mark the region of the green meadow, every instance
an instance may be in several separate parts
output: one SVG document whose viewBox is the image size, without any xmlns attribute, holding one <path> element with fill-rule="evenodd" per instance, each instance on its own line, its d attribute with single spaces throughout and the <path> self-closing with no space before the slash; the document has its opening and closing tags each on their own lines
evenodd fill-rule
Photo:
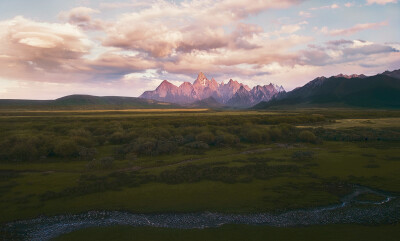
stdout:
<svg viewBox="0 0 400 241">
<path fill-rule="evenodd" d="M 259 241 L 278 241 L 276 240 L 289 241 L 305 240 L 312 241 L 335 241 L 339 240 L 344 241 L 352 241 L 356 240 L 371 241 L 379 240 L 392 241 L 397 241 L 400 236 L 400 225 L 377 226 L 371 227 L 367 226 L 349 225 L 334 225 L 292 228 L 280 228 L 256 226 L 234 225 L 228 225 L 219 228 L 215 228 L 192 230 L 181 230 L 157 228 L 120 226 L 100 228 L 92 228 L 76 231 L 62 236 L 56 239 L 58 241 L 64 241 L 73 240 L 77 241 L 84 240 L 96 240 L 100 241 L 115 240 L 130 240 L 145 241 L 172 240 L 176 241 L 185 240 L 201 241 L 205 240 L 216 241 L 240 241 L 244 240 Z"/>
</svg>

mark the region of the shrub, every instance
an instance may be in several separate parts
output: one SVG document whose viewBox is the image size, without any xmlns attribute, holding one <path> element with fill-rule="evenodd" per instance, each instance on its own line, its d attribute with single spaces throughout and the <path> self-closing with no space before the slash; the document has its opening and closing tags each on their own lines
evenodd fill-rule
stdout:
<svg viewBox="0 0 400 241">
<path fill-rule="evenodd" d="M 79 154 L 79 158 L 82 160 L 92 160 L 95 156 L 97 153 L 97 149 L 95 148 L 89 148 L 83 147 L 81 148 L 80 149 Z"/>
<path fill-rule="evenodd" d="M 195 141 L 197 142 L 192 142 L 185 145 L 185 147 L 188 147 L 194 149 L 198 149 L 202 150 L 209 149 L 209 145 L 206 143 L 199 141 Z"/>
<path fill-rule="evenodd" d="M 52 154 L 53 150 L 53 142 L 50 137 L 42 136 L 38 136 L 34 137 L 30 136 L 25 136 L 23 137 L 10 137 L 5 139 L 0 145 L 0 158 L 4 160 L 23 161 L 29 161 L 38 159 L 41 157 L 46 157 Z"/>
<path fill-rule="evenodd" d="M 244 136 L 247 141 L 253 143 L 260 143 L 262 140 L 262 134 L 260 130 L 255 128 L 251 128 L 253 129 L 245 130 Z"/>
<path fill-rule="evenodd" d="M 240 141 L 240 139 L 236 136 L 232 134 L 226 133 L 218 133 L 217 137 L 215 139 L 215 144 L 219 146 L 229 146 L 238 144 Z"/>
<path fill-rule="evenodd" d="M 126 137 L 123 132 L 119 131 L 116 132 L 115 132 L 110 136 L 109 137 L 109 142 L 112 144 L 121 144 L 125 142 L 126 141 Z"/>
<path fill-rule="evenodd" d="M 14 146 L 8 151 L 10 152 L 10 156 L 13 160 L 18 161 L 23 161 L 32 160 L 36 158 L 38 158 L 39 154 L 36 147 L 32 141 L 19 141 L 14 144 Z"/>
<path fill-rule="evenodd" d="M 270 128 L 268 132 L 270 136 L 270 139 L 273 141 L 277 141 L 281 139 L 282 139 L 282 131 L 276 127 L 271 127 L 273 128 Z"/>
<path fill-rule="evenodd" d="M 98 160 L 95 159 L 89 162 L 86 167 L 88 168 L 86 169 L 107 169 L 112 167 L 114 162 L 114 158 L 112 157 L 104 157 Z"/>
<path fill-rule="evenodd" d="M 304 130 L 305 131 L 301 131 L 298 136 L 299 140 L 303 142 L 315 143 L 317 139 L 315 135 L 310 131 Z"/>
<path fill-rule="evenodd" d="M 54 148 L 54 152 L 56 156 L 65 157 L 77 157 L 79 154 L 79 147 L 74 141 L 70 140 L 62 140 L 57 143 L 56 144 Z"/>
<path fill-rule="evenodd" d="M 105 168 L 109 168 L 113 166 L 114 160 L 114 158 L 112 157 L 104 157 L 99 160 L 101 166 Z"/>
<path fill-rule="evenodd" d="M 174 152 L 177 148 L 177 146 L 173 141 L 165 140 L 164 139 L 162 140 L 157 141 L 157 145 L 156 147 L 155 154 L 168 154 Z"/>
<path fill-rule="evenodd" d="M 136 160 L 137 159 L 137 155 L 138 154 L 134 153 L 130 152 L 132 153 L 127 153 L 125 156 L 126 159 L 132 161 Z"/>
<path fill-rule="evenodd" d="M 170 132 L 165 128 L 160 127 L 156 128 L 153 128 L 147 131 L 147 136 L 150 138 L 157 138 L 155 139 L 164 138 L 169 138 L 170 136 Z"/>
<path fill-rule="evenodd" d="M 209 145 L 206 143 L 199 141 L 194 141 L 196 142 L 192 142 L 185 145 L 183 150 L 185 154 L 203 154 L 205 150 L 209 149 Z"/>
<path fill-rule="evenodd" d="M 137 152 L 139 154 L 149 155 L 153 155 L 156 154 L 157 140 L 153 138 L 138 138 L 134 143 L 132 146 L 133 147 L 133 151 Z"/>
<path fill-rule="evenodd" d="M 88 131 L 82 128 L 78 129 L 74 129 L 69 132 L 69 135 L 72 136 L 76 136 L 88 138 L 91 137 L 91 133 Z"/>
<path fill-rule="evenodd" d="M 201 133 L 196 136 L 196 140 L 202 142 L 209 144 L 213 144 L 215 140 L 215 137 L 213 133 L 209 132 L 203 132 Z"/>
</svg>

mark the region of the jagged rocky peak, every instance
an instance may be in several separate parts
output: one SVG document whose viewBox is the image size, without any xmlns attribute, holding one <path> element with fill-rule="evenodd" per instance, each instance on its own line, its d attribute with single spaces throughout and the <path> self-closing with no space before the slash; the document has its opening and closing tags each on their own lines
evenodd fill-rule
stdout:
<svg viewBox="0 0 400 241">
<path fill-rule="evenodd" d="M 237 93 L 239 92 L 239 93 L 243 92 L 246 93 L 249 91 L 242 85 L 241 85 Z"/>
<path fill-rule="evenodd" d="M 178 87 L 184 87 L 191 86 L 193 85 L 189 82 L 184 82 Z"/>
<path fill-rule="evenodd" d="M 168 90 L 178 88 L 175 85 L 166 80 L 164 80 L 157 88 L 156 90 Z"/>
<path fill-rule="evenodd" d="M 245 89 L 249 90 L 249 87 L 246 85 L 242 84 L 235 80 L 231 79 L 230 79 L 226 85 L 230 87 L 237 87 L 238 90 L 241 86 L 244 86 Z"/>
<path fill-rule="evenodd" d="M 186 82 L 182 83 L 179 87 L 179 89 L 184 93 L 189 94 L 188 91 L 191 92 L 193 89 L 193 85 L 189 82 Z"/>
<path fill-rule="evenodd" d="M 169 86 L 174 85 L 167 80 L 165 80 L 158 86 L 160 87 L 165 86 Z"/>
<path fill-rule="evenodd" d="M 321 76 L 319 77 L 318 77 L 306 84 L 306 85 L 311 86 L 318 86 L 322 84 L 327 78 L 325 76 Z"/>
<path fill-rule="evenodd" d="M 396 69 L 398 70 L 389 71 L 387 70 L 381 74 L 385 75 L 398 79 L 400 79 L 400 69 Z"/>
<path fill-rule="evenodd" d="M 333 77 L 339 78 L 339 77 L 348 79 L 355 78 L 365 78 L 368 77 L 362 74 L 361 75 L 355 74 L 350 75 L 342 74 L 342 73 Z"/>
<path fill-rule="evenodd" d="M 215 79 L 213 77 L 209 83 L 208 82 L 208 87 L 212 89 L 213 90 L 217 90 L 219 86 L 219 85 Z"/>
<path fill-rule="evenodd" d="M 193 85 L 207 86 L 209 84 L 209 80 L 206 77 L 201 71 L 198 75 L 198 76 Z"/>
<path fill-rule="evenodd" d="M 261 90 L 264 88 L 260 85 L 256 85 L 258 86 L 253 87 L 253 90 Z"/>
<path fill-rule="evenodd" d="M 280 93 L 281 92 L 286 92 L 283 86 L 282 85 L 280 86 L 276 84 L 273 84 L 273 85 L 276 90 L 276 91 Z"/>
<path fill-rule="evenodd" d="M 217 81 L 213 78 L 211 80 L 211 84 L 214 85 L 218 86 L 218 85 Z"/>
</svg>

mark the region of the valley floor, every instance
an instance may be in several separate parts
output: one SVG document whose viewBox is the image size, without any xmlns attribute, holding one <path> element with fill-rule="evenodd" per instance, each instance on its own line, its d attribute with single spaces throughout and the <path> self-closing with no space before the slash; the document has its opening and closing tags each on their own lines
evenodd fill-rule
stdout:
<svg viewBox="0 0 400 241">
<path fill-rule="evenodd" d="M 299 110 L 291 112 L 216 112 L 204 111 L 194 113 L 170 112 L 166 113 L 96 112 L 81 113 L 0 113 L 1 130 L 4 136 L 0 144 L 0 222 L 5 227 L 10 222 L 35 218 L 44 215 L 49 216 L 80 213 L 95 210 L 118 210 L 136 213 L 173 213 L 212 212 L 244 214 L 265 212 L 278 213 L 291 210 L 333 205 L 340 203 L 342 198 L 352 192 L 354 184 L 385 192 L 396 198 L 400 195 L 400 128 L 400 111 L 338 110 Z M 398 218 L 382 226 L 333 225 L 285 228 L 233 225 L 201 230 L 182 230 L 139 227 L 126 227 L 90 228 L 63 235 L 59 240 L 116 240 L 177 240 L 263 240 L 267 237 L 274 240 L 322 240 L 396 240 L 399 236 Z M 76 155 L 64 152 L 68 148 L 73 148 L 63 143 L 62 152 L 57 147 L 57 141 L 68 139 L 80 148 Z M 371 193 L 359 197 L 361 201 L 383 202 L 384 197 Z M 21 145 L 17 153 L 29 152 L 27 156 L 14 154 L 13 149 L 6 146 L 10 143 L 34 143 L 30 145 Z M 91 158 L 84 158 L 82 152 L 92 148 L 97 149 Z M 40 134 L 52 139 L 44 144 L 34 138 Z M 30 159 L 29 153 L 48 153 L 48 157 L 38 154 L 36 159 Z M 46 146 L 52 150 L 47 152 L 36 148 Z M 10 235 L 3 227 L 3 236 Z M 139 145 L 144 149 L 133 149 Z"/>
</svg>

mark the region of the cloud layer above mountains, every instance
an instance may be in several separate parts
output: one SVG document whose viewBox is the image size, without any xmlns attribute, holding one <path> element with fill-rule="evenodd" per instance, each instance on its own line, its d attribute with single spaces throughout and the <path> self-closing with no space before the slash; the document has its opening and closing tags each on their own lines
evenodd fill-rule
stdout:
<svg viewBox="0 0 400 241">
<path fill-rule="evenodd" d="M 335 69 L 340 72 L 367 74 L 400 66 L 399 22 L 384 15 L 368 21 L 365 15 L 356 19 L 349 16 L 349 11 L 359 11 L 368 13 L 378 7 L 382 13 L 400 9 L 396 0 L 368 0 L 360 5 L 350 2 L 337 2 L 328 6 L 318 5 L 319 1 L 285 0 L 257 0 L 250 3 L 240 0 L 206 0 L 176 1 L 158 0 L 154 1 L 134 1 L 108 2 L 94 1 L 69 8 L 54 14 L 54 20 L 29 17 L 16 13 L 14 17 L 0 20 L 0 82 L 0 89 L 0 98 L 19 98 L 34 86 L 44 92 L 31 94 L 32 98 L 52 98 L 58 95 L 77 93 L 78 90 L 100 95 L 112 94 L 138 96 L 144 88 L 151 88 L 163 79 L 178 81 L 192 81 L 197 72 L 204 71 L 222 81 L 232 77 L 251 85 L 275 82 L 291 89 L 320 74 L 332 74 Z M 65 87 L 63 92 L 50 92 L 51 84 Z M 382 38 L 374 37 L 376 32 L 385 34 Z M 327 14 L 331 14 L 331 18 L 322 19 Z"/>
</svg>

